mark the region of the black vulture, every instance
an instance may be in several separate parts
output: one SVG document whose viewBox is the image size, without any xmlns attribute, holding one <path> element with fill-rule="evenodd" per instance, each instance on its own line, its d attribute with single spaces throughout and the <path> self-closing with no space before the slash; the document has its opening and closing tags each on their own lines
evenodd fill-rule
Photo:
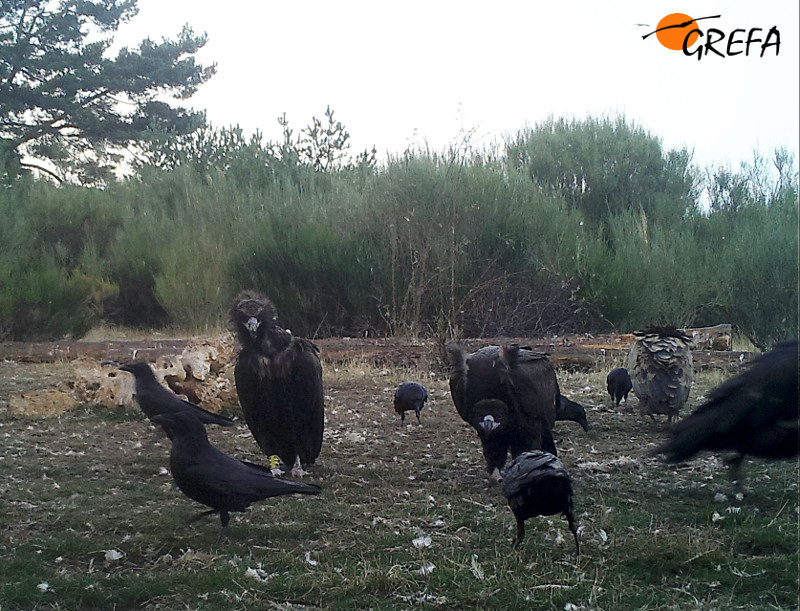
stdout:
<svg viewBox="0 0 800 611">
<path fill-rule="evenodd" d="M 691 414 L 673 426 L 668 439 L 654 450 L 652 454 L 663 454 L 667 462 L 678 463 L 689 459 L 702 450 L 717 451 L 733 451 L 733 457 L 727 460 L 731 470 L 731 477 L 737 490 L 741 488 L 741 464 L 745 455 L 770 459 L 783 459 L 797 456 L 799 440 L 798 431 L 798 341 L 794 340 L 779 344 L 771 351 L 753 360 L 745 371 L 721 384 L 709 393 L 705 402 Z"/>
<path fill-rule="evenodd" d="M 654 414 L 666 414 L 668 423 L 679 415 L 679 411 L 688 398 L 693 378 L 693 368 L 690 348 L 691 338 L 677 328 L 669 326 L 647 328 L 633 333 L 639 338 L 631 348 L 628 356 L 627 365 L 631 378 L 634 391 L 639 401 L 640 411 L 654 419 Z"/>
<path fill-rule="evenodd" d="M 189 412 L 193 414 L 204 424 L 215 424 L 223 426 L 232 426 L 234 422 L 224 416 L 207 411 L 196 405 L 183 399 L 159 383 L 149 365 L 141 361 L 140 361 L 118 367 L 122 370 L 132 374 L 135 381 L 135 397 L 140 408 L 152 422 L 157 415 L 179 412 Z"/>
<path fill-rule="evenodd" d="M 556 450 L 552 435 L 552 428 L 555 420 L 558 388 L 554 369 L 546 354 L 533 351 L 513 344 L 506 347 L 488 346 L 466 356 L 460 347 L 451 342 L 445 347 L 450 368 L 450 386 L 453 402 L 461 418 L 474 428 L 480 438 L 488 472 L 492 481 L 499 481 L 508 452 L 514 457 L 526 450 L 543 449 L 555 454 Z"/>
<path fill-rule="evenodd" d="M 209 442 L 204 426 L 192 414 L 179 412 L 154 416 L 153 421 L 158 423 L 167 430 L 172 440 L 170 456 L 170 469 L 178 488 L 189 498 L 211 508 L 194 519 L 213 513 L 219 513 L 221 522 L 220 541 L 227 536 L 227 528 L 230 518 L 229 512 L 244 512 L 251 503 L 268 498 L 290 494 L 318 494 L 322 491 L 317 486 L 290 480 L 284 480 L 273 476 L 268 468 L 236 459 L 222 452 Z"/>
<path fill-rule="evenodd" d="M 590 429 L 586 415 L 585 408 L 581 405 L 559 394 L 558 398 L 558 402 L 556 406 L 556 421 L 574 421 L 581 425 L 584 431 L 589 431 Z"/>
<path fill-rule="evenodd" d="M 246 291 L 237 297 L 229 313 L 241 346 L 234 372 L 237 391 L 245 419 L 261 450 L 268 456 L 277 455 L 296 477 L 305 474 L 303 467 L 313 464 L 321 451 L 324 425 L 324 401 L 321 364 L 318 356 L 319 350 L 312 341 L 294 336 L 276 324 L 277 313 L 269 298 L 257 293 Z"/>
<path fill-rule="evenodd" d="M 418 421 L 421 425 L 420 412 L 428 398 L 427 390 L 420 384 L 415 382 L 405 381 L 396 390 L 394 396 L 394 409 L 401 417 L 401 425 L 404 425 L 405 411 L 414 411 Z"/>
<path fill-rule="evenodd" d="M 518 547 L 524 538 L 525 532 L 524 521 L 530 517 L 563 513 L 568 521 L 569 528 L 574 536 L 576 547 L 576 554 L 579 554 L 578 530 L 574 514 L 572 481 L 563 464 L 552 454 L 536 450 L 522 453 L 516 457 L 509 466 L 503 478 L 502 490 L 516 519 L 516 537 L 513 544 L 514 548 Z"/>
<path fill-rule="evenodd" d="M 628 401 L 627 397 L 633 386 L 628 370 L 623 367 L 618 367 L 611 370 L 608 375 L 606 380 L 607 384 L 607 390 L 615 406 L 619 406 L 621 400 L 625 400 L 626 406 Z"/>
</svg>

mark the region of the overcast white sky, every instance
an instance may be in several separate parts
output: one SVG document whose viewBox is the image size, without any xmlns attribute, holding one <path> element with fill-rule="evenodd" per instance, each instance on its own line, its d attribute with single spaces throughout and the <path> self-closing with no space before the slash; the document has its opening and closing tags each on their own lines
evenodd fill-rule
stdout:
<svg viewBox="0 0 800 611">
<path fill-rule="evenodd" d="M 724 163 L 737 167 L 741 161 L 751 159 L 754 148 L 768 156 L 777 145 L 798 153 L 800 104 L 800 4 L 796 0 L 644 1 L 567 0 L 559 2 L 515 1 L 473 2 L 441 0 L 357 1 L 139 0 L 140 14 L 118 32 L 117 41 L 134 47 L 142 38 L 174 37 L 186 22 L 198 33 L 206 32 L 210 40 L 199 56 L 201 63 L 217 63 L 218 72 L 189 103 L 205 110 L 215 127 L 239 125 L 248 133 L 258 128 L 271 141 L 282 137 L 276 118 L 285 113 L 296 133 L 315 116 L 322 119 L 328 104 L 349 131 L 354 151 L 376 146 L 379 154 L 400 153 L 411 144 L 426 142 L 436 151 L 460 140 L 462 131 L 474 131 L 473 143 L 487 146 L 551 116 L 578 117 L 622 114 L 661 138 L 666 148 L 687 147 L 694 150 L 694 161 L 702 166 Z M 661 46 L 654 35 L 642 41 L 663 16 L 677 11 L 698 17 L 721 15 L 700 25 L 725 30 L 763 28 L 762 39 L 773 25 L 780 31 L 781 45 L 777 58 L 771 49 L 760 59 L 760 47 L 752 46 L 750 56 L 690 58 Z"/>
</svg>

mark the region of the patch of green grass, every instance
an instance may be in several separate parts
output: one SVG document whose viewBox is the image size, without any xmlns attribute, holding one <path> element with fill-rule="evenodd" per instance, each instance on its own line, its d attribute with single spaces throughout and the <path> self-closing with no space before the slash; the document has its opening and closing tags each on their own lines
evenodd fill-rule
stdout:
<svg viewBox="0 0 800 611">
<path fill-rule="evenodd" d="M 511 550 L 515 522 L 498 487 L 488 488 L 476 436 L 455 414 L 445 380 L 437 373 L 376 369 L 361 364 L 350 368 L 326 367 L 326 432 L 322 455 L 307 480 L 323 486 L 321 496 L 272 498 L 232 517 L 228 542 L 218 543 L 219 521 L 216 515 L 191 523 L 187 521 L 203 508 L 180 494 L 167 471 L 169 445 L 136 410 L 81 409 L 54 420 L 13 420 L 0 410 L 0 609 L 90 609 L 127 608 L 166 609 L 472 609 L 796 609 L 798 586 L 798 463 L 746 461 L 745 499 L 736 501 L 721 457 L 703 455 L 683 466 L 666 466 L 646 455 L 664 435 L 664 424 L 609 408 L 601 372 L 558 373 L 562 391 L 585 406 L 592 429 L 587 434 L 572 423 L 558 422 L 555 436 L 561 457 L 574 479 L 576 512 L 581 530 L 581 555 L 577 557 L 563 516 L 528 519 L 526 539 L 518 551 Z M 391 402 L 398 381 L 411 378 L 422 380 L 432 395 L 419 424 L 401 426 Z M 208 427 L 211 442 L 240 459 L 266 462 L 241 421 L 235 428 Z M 718 378 L 699 374 L 686 414 Z M 37 376 L 18 369 L 18 379 L 34 382 Z"/>
</svg>

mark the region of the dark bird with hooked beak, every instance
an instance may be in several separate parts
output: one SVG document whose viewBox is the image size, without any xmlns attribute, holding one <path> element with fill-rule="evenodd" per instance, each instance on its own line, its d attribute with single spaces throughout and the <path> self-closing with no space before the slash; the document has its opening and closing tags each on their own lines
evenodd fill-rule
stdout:
<svg viewBox="0 0 800 611">
<path fill-rule="evenodd" d="M 800 439 L 798 424 L 798 340 L 780 343 L 771 351 L 753 360 L 747 370 L 721 384 L 709 393 L 705 402 L 691 414 L 673 426 L 668 439 L 653 451 L 653 455 L 662 454 L 668 463 L 685 462 L 701 451 L 730 451 L 734 454 L 726 461 L 730 467 L 730 475 L 738 492 L 741 488 L 741 464 L 745 456 L 773 459 L 787 459 L 797 456 Z"/>
<path fill-rule="evenodd" d="M 230 310 L 229 315 L 241 346 L 234 372 L 239 401 L 249 428 L 262 451 L 268 456 L 277 455 L 296 477 L 305 474 L 304 468 L 314 463 L 321 452 L 324 424 L 324 402 L 322 370 L 317 347 L 312 341 L 294 336 L 277 324 L 277 313 L 273 304 L 266 296 L 253 292 L 243 292 L 238 296 Z"/>
<path fill-rule="evenodd" d="M 568 526 L 574 536 L 576 547 L 576 554 L 579 554 L 578 530 L 574 514 L 572 480 L 562 463 L 553 455 L 541 450 L 521 453 L 509 466 L 503 478 L 502 490 L 516 519 L 517 531 L 513 546 L 517 548 L 525 537 L 525 520 L 534 516 L 564 514 L 568 521 Z"/>
</svg>

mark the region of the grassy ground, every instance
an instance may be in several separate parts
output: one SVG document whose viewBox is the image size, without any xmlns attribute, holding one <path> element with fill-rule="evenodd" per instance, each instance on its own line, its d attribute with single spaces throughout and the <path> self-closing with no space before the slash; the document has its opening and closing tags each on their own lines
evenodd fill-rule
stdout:
<svg viewBox="0 0 800 611">
<path fill-rule="evenodd" d="M 518 552 L 511 551 L 515 522 L 498 488 L 488 489 L 477 438 L 456 415 L 441 373 L 376 369 L 358 364 L 325 368 L 327 426 L 322 454 L 307 480 L 325 488 L 319 497 L 286 497 L 257 504 L 245 514 L 233 514 L 229 542 L 217 543 L 219 523 L 215 516 L 188 525 L 187 520 L 202 508 L 177 491 L 167 470 L 169 446 L 135 410 L 80 409 L 55 420 L 14 420 L 7 416 L 2 402 L 10 390 L 41 386 L 69 374 L 69 366 L 27 366 L 1 363 L 0 378 L 0 609 L 412 609 L 720 609 L 797 609 L 798 586 L 798 463 L 747 461 L 745 500 L 734 499 L 722 461 L 707 455 L 684 466 L 666 467 L 644 455 L 663 436 L 664 424 L 609 408 L 603 382 L 610 364 L 592 372 L 558 374 L 563 393 L 585 405 L 592 428 L 587 434 L 575 423 L 558 422 L 555 436 L 561 458 L 574 478 L 576 511 L 581 527 L 581 555 L 577 557 L 563 517 L 530 519 L 526 541 Z M 406 378 L 423 382 L 432 396 L 419 424 L 402 427 L 390 404 L 395 386 Z M 208 427 L 212 442 L 236 457 L 264 462 L 244 423 L 230 429 Z M 711 372 L 696 379 L 687 413 L 722 376 Z"/>
</svg>

